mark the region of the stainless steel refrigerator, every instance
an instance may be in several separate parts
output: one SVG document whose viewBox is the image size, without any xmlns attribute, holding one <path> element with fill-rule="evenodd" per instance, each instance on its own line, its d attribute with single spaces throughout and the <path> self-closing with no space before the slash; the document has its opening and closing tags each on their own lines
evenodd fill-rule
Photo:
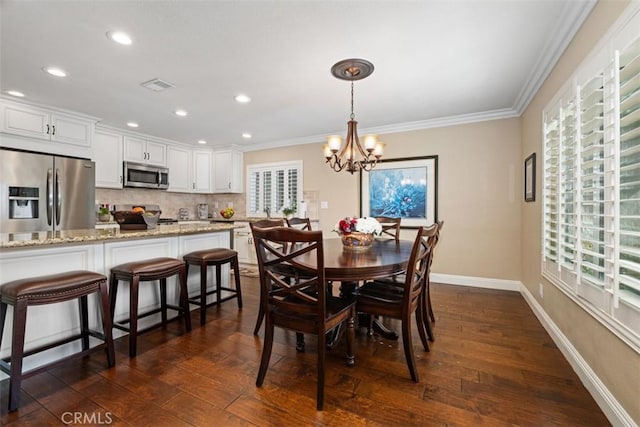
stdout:
<svg viewBox="0 0 640 427">
<path fill-rule="evenodd" d="M 47 231 L 54 232 L 64 230 L 95 228 L 95 163 L 89 160 L 4 149 L 0 149 L 0 233 L 9 233 Z"/>
</svg>

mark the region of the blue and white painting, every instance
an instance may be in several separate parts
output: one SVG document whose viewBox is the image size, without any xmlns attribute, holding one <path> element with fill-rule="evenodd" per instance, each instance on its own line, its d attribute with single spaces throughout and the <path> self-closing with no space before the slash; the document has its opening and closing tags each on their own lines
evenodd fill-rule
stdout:
<svg viewBox="0 0 640 427">
<path fill-rule="evenodd" d="M 361 171 L 360 178 L 361 216 L 381 216 L 402 218 L 402 228 L 415 228 L 421 226 L 427 226 L 437 221 L 437 195 L 438 155 L 412 158 L 394 159 L 379 161 L 375 168 L 366 173 Z"/>
<path fill-rule="evenodd" d="M 427 205 L 427 167 L 404 168 L 373 170 L 369 172 L 369 215 L 374 216 L 381 216 L 417 219 L 426 219 Z"/>
</svg>

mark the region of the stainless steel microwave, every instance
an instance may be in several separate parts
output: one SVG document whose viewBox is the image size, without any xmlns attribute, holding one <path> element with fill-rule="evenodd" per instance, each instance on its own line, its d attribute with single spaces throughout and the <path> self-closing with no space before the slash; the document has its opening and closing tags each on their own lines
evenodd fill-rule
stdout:
<svg viewBox="0 0 640 427">
<path fill-rule="evenodd" d="M 125 187 L 147 188 L 154 189 L 167 189 L 169 185 L 169 169 L 151 165 L 139 164 L 125 161 L 123 174 Z"/>
</svg>

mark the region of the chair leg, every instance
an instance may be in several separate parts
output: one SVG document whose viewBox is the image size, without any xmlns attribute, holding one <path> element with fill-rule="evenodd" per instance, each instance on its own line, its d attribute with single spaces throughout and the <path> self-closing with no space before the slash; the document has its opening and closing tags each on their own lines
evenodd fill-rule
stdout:
<svg viewBox="0 0 640 427">
<path fill-rule="evenodd" d="M 258 376 L 256 382 L 256 387 L 261 387 L 265 378 L 269 363 L 271 355 L 274 335 L 274 326 L 268 320 L 265 325 L 265 335 L 261 360 Z"/>
<path fill-rule="evenodd" d="M 215 265 L 216 277 L 216 296 L 217 300 L 216 300 L 218 305 L 221 304 L 222 296 L 222 290 L 221 271 L 222 267 L 219 263 Z"/>
<path fill-rule="evenodd" d="M 258 333 L 263 322 L 265 315 L 262 298 L 262 292 L 260 295 L 259 309 L 256 321 L 256 325 L 255 325 L 253 333 L 254 335 L 258 335 Z"/>
<path fill-rule="evenodd" d="M 323 410 L 324 396 L 324 389 L 325 371 L 324 367 L 325 363 L 326 347 L 326 334 L 321 332 L 318 336 L 317 354 L 318 358 L 317 375 L 317 410 Z"/>
<path fill-rule="evenodd" d="M 113 322 L 115 318 L 116 295 L 117 295 L 118 280 L 115 274 L 111 274 L 109 284 L 110 311 L 111 321 Z"/>
<path fill-rule="evenodd" d="M 419 382 L 419 378 L 418 373 L 416 367 L 415 358 L 413 350 L 413 345 L 411 335 L 411 321 L 410 323 L 411 316 L 409 313 L 406 318 L 403 319 L 402 323 L 403 345 L 404 349 L 405 357 L 411 377 L 414 382 Z"/>
<path fill-rule="evenodd" d="M 416 324 L 423 347 L 425 351 L 430 351 L 427 334 L 428 333 L 427 329 L 429 326 L 428 322 L 424 315 L 423 307 L 425 303 L 421 294 L 418 304 L 418 306 L 415 311 Z"/>
<path fill-rule="evenodd" d="M 305 350 L 305 345 L 304 334 L 299 332 L 296 332 L 296 351 L 299 352 L 304 352 Z"/>
<path fill-rule="evenodd" d="M 20 400 L 20 393 L 22 377 L 22 370 L 25 336 L 26 324 L 27 306 L 26 301 L 17 300 L 14 307 L 13 320 L 13 331 L 11 355 L 9 401 L 9 412 L 14 411 L 18 409 Z"/>
<path fill-rule="evenodd" d="M 427 279 L 426 294 L 428 305 L 427 303 L 428 311 L 429 315 L 432 322 L 435 323 L 436 321 L 432 305 L 430 293 L 430 281 L 428 277 Z"/>
<path fill-rule="evenodd" d="M 6 316 L 6 314 L 8 310 L 8 305 L 4 302 L 0 301 L 0 347 L 1 349 L 2 339 L 4 331 Z"/>
</svg>

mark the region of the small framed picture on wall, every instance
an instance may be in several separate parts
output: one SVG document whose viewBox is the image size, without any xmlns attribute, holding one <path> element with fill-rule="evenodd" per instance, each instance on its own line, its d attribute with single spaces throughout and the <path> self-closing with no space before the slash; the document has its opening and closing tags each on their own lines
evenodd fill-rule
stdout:
<svg viewBox="0 0 640 427">
<path fill-rule="evenodd" d="M 536 153 L 533 153 L 525 159 L 524 166 L 524 196 L 525 202 L 530 202 L 535 201 L 536 185 Z"/>
</svg>

